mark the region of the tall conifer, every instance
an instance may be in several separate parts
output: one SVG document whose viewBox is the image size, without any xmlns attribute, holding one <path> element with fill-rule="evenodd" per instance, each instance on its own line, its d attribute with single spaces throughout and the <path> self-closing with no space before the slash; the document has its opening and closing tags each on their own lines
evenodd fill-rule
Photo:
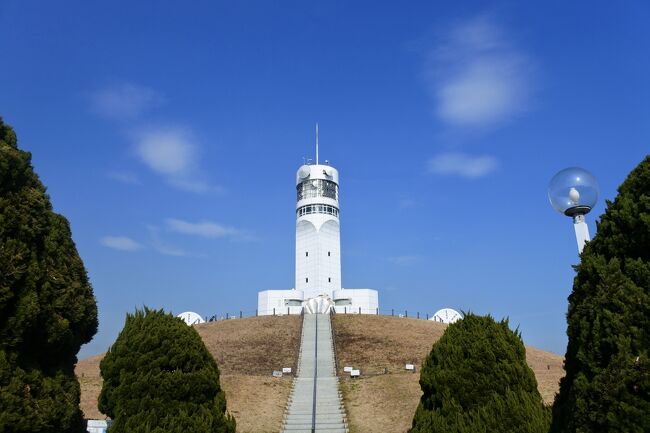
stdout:
<svg viewBox="0 0 650 433">
<path fill-rule="evenodd" d="M 568 343 L 565 361 L 566 376 L 561 381 L 560 392 L 556 397 L 553 409 L 552 432 L 600 432 L 635 433 L 650 432 L 650 155 L 630 173 L 618 190 L 618 195 L 613 202 L 608 202 L 606 211 L 599 221 L 596 237 L 584 247 L 574 280 L 573 291 L 569 298 L 568 321 Z"/>
<path fill-rule="evenodd" d="M 33 171 L 30 153 L 19 150 L 14 130 L 0 119 L 0 432 L 81 433 L 85 428 L 79 406 L 80 390 L 74 371 L 76 357 L 81 345 L 89 341 L 96 332 L 97 326 L 96 302 L 83 265 L 72 239 L 67 219 L 53 211 L 44 186 Z"/>
</svg>

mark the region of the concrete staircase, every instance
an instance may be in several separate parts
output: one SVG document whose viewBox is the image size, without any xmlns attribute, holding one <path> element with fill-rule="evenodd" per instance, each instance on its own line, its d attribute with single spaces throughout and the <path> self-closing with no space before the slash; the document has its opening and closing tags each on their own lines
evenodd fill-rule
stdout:
<svg viewBox="0 0 650 433">
<path fill-rule="evenodd" d="M 293 387 L 286 410 L 282 429 L 282 433 L 348 433 L 347 424 L 335 370 L 334 353 L 332 338 L 330 316 L 326 314 L 305 314 L 303 319 L 302 338 L 298 366 L 297 376 L 294 380 Z"/>
</svg>

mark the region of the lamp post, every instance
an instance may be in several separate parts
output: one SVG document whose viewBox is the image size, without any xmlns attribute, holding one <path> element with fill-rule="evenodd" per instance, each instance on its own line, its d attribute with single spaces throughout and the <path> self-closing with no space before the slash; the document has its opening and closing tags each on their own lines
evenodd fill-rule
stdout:
<svg viewBox="0 0 650 433">
<path fill-rule="evenodd" d="M 583 249 L 586 241 L 590 240 L 588 227 L 585 221 L 585 215 L 590 212 L 593 207 L 596 203 L 598 198 L 598 185 L 594 176 L 588 171 L 578 167 L 571 167 L 559 171 L 551 180 L 548 187 L 548 194 L 549 200 L 554 209 L 563 214 L 572 218 L 573 220 L 579 254 Z"/>
</svg>

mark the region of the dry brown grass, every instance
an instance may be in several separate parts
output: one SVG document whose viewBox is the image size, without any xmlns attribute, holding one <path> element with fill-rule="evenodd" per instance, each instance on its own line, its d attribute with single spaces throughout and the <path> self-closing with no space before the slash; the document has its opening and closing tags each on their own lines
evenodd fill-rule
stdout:
<svg viewBox="0 0 650 433">
<path fill-rule="evenodd" d="M 195 326 L 206 346 L 217 362 L 222 374 L 255 375 L 270 376 L 273 370 L 277 370 L 283 367 L 295 367 L 300 339 L 300 333 L 301 316 L 267 316 L 212 322 Z"/>
<path fill-rule="evenodd" d="M 418 372 L 434 342 L 440 338 L 446 326 L 435 322 L 395 317 L 339 314 L 334 316 L 333 325 L 340 372 L 346 364 L 361 369 L 363 378 L 352 380 L 342 375 L 341 384 L 345 405 L 348 412 L 351 433 L 399 433 L 407 431 L 420 398 L 419 373 L 409 373 L 404 370 L 405 363 L 414 363 Z M 536 375 L 540 392 L 546 403 L 550 404 L 559 387 L 559 380 L 564 375 L 561 356 L 527 346 L 527 362 Z"/>
<path fill-rule="evenodd" d="M 100 354 L 79 361 L 75 368 L 75 373 L 80 383 L 81 393 L 80 407 L 84 413 L 85 418 L 90 419 L 103 419 L 107 417 L 100 413 L 97 407 L 98 403 L 98 397 L 101 390 L 102 384 L 99 368 L 99 364 L 105 354 Z"/>
<path fill-rule="evenodd" d="M 226 394 L 229 412 L 237 419 L 237 431 L 243 433 L 269 433 L 279 431 L 285 406 L 291 389 L 292 377 L 284 377 L 280 379 L 271 377 L 272 371 L 287 367 L 295 367 L 300 335 L 300 316 L 267 316 L 207 323 L 195 326 L 206 346 L 217 362 L 221 373 L 221 384 Z M 99 373 L 99 363 L 104 356 L 102 354 L 79 361 L 75 370 L 81 385 L 81 407 L 86 417 L 96 419 L 105 418 L 97 409 L 97 401 L 102 382 Z"/>
</svg>

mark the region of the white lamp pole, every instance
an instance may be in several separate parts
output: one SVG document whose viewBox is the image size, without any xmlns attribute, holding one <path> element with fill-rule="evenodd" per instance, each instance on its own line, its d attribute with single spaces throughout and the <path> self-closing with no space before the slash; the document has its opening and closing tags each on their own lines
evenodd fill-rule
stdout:
<svg viewBox="0 0 650 433">
<path fill-rule="evenodd" d="M 590 237 L 588 227 L 585 221 L 585 215 L 577 215 L 573 217 L 574 227 L 578 247 L 579 255 L 583 249 L 586 242 L 591 240 Z"/>
</svg>

